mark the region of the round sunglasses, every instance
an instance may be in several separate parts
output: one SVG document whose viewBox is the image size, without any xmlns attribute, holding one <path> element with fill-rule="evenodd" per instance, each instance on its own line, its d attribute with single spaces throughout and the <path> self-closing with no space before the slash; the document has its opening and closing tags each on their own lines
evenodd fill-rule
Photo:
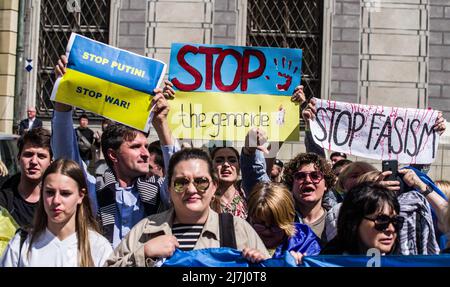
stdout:
<svg viewBox="0 0 450 287">
<path fill-rule="evenodd" d="M 315 184 L 319 183 L 324 177 L 322 172 L 318 171 L 306 172 L 299 171 L 295 173 L 294 172 L 293 178 L 300 184 L 304 182 L 309 175 L 310 180 Z"/>
<path fill-rule="evenodd" d="M 189 184 L 192 182 L 197 191 L 201 192 L 205 192 L 209 187 L 210 185 L 210 181 L 208 178 L 204 177 L 194 177 L 192 181 L 189 179 L 185 177 L 178 177 L 180 178 L 175 178 L 173 182 L 174 189 L 176 193 L 181 193 L 185 192 L 188 188 Z"/>
</svg>

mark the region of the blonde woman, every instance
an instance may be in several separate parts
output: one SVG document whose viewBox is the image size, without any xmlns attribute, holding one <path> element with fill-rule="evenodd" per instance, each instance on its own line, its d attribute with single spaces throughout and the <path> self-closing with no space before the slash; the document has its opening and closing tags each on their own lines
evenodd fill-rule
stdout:
<svg viewBox="0 0 450 287">
<path fill-rule="evenodd" d="M 51 164 L 43 175 L 40 199 L 34 220 L 34 227 L 28 235 L 18 232 L 10 242 L 0 262 L 1 266 L 20 267 L 33 266 L 66 267 L 80 267 L 102 266 L 113 250 L 109 242 L 98 233 L 98 226 L 92 213 L 91 204 L 87 192 L 86 181 L 82 170 L 75 161 L 60 159 Z"/>
<path fill-rule="evenodd" d="M 320 250 L 319 239 L 310 228 L 305 224 L 294 222 L 295 216 L 294 200 L 290 191 L 284 185 L 277 183 L 258 183 L 255 187 L 249 197 L 249 215 L 248 220 L 261 238 L 273 258 L 282 257 L 286 250 L 291 253 L 297 261 L 297 265 L 300 262 L 302 254 L 315 255 L 319 254 Z"/>
</svg>

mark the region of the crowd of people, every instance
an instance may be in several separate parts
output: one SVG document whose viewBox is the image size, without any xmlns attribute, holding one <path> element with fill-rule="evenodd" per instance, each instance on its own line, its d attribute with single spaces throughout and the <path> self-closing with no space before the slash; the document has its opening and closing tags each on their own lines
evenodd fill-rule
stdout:
<svg viewBox="0 0 450 287">
<path fill-rule="evenodd" d="M 160 140 L 149 144 L 147 134 L 118 123 L 105 121 L 100 135 L 89 129 L 86 115 L 79 116 L 79 128 L 73 129 L 73 107 L 55 102 L 51 132 L 32 123 L 23 123 L 23 134 L 18 143 L 18 156 L 21 173 L 10 176 L 0 189 L 0 222 L 8 227 L 9 233 L 2 236 L 0 266 L 160 266 L 178 250 L 187 251 L 208 248 L 233 248 L 241 251 L 242 257 L 252 263 L 283 256 L 288 252 L 300 265 L 304 256 L 327 254 L 344 255 L 364 255 L 375 248 L 382 255 L 425 255 L 450 253 L 445 244 L 450 228 L 450 214 L 447 201 L 449 181 L 433 182 L 426 174 L 424 166 L 409 166 L 398 170 L 398 181 L 388 178 L 392 172 L 379 170 L 368 162 L 348 160 L 345 153 L 335 152 L 327 159 L 323 150 L 314 144 L 307 125 L 305 143 L 307 152 L 299 154 L 287 162 L 267 157 L 271 144 L 263 130 L 253 128 L 248 132 L 244 147 L 240 151 L 232 146 L 220 146 L 209 150 L 193 147 L 184 147 L 173 137 L 168 123 L 169 99 L 176 96 L 171 82 L 165 80 L 163 88 L 154 89 L 152 124 Z M 302 115 L 306 123 L 315 117 L 315 100 L 307 101 L 300 85 L 294 91 L 292 101 L 302 106 Z M 83 151 L 101 148 L 103 158 L 98 162 L 95 174 L 89 172 L 88 167 L 92 158 Z M 64 74 L 67 61 L 62 55 L 54 69 L 59 77 Z M 445 121 L 440 114 L 433 128 L 439 133 L 445 132 Z"/>
</svg>

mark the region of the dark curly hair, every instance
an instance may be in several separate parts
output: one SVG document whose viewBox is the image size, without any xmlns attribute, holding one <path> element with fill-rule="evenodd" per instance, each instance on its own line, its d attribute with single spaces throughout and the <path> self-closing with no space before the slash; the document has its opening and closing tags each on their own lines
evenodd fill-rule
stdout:
<svg viewBox="0 0 450 287">
<path fill-rule="evenodd" d="M 286 186 L 292 191 L 293 185 L 293 175 L 298 171 L 301 166 L 306 165 L 311 163 L 323 173 L 327 189 L 333 187 L 335 180 L 335 176 L 331 169 L 331 167 L 325 159 L 314 153 L 300 153 L 286 164 L 283 177 L 283 181 Z"/>
</svg>

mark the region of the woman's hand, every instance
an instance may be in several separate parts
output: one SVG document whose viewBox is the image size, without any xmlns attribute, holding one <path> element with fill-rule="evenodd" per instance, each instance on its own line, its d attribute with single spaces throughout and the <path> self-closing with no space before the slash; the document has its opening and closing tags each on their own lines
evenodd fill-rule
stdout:
<svg viewBox="0 0 450 287">
<path fill-rule="evenodd" d="M 302 112 L 302 116 L 306 123 L 309 120 L 314 120 L 316 115 L 317 110 L 316 109 L 316 103 L 315 99 L 311 99 L 306 107 Z"/>
<path fill-rule="evenodd" d="M 164 86 L 162 92 L 165 98 L 168 99 L 174 99 L 175 97 L 175 90 L 173 89 L 173 85 L 171 81 L 165 80 L 164 82 Z"/>
<path fill-rule="evenodd" d="M 303 254 L 299 252 L 294 251 L 290 251 L 290 253 L 294 258 L 297 266 L 298 265 L 302 264 L 302 261 L 303 257 L 307 255 L 306 253 L 304 254 Z"/>
<path fill-rule="evenodd" d="M 175 236 L 171 235 L 162 235 L 154 238 L 146 242 L 144 246 L 144 253 L 146 258 L 153 258 L 158 257 L 167 258 L 173 255 L 176 248 L 180 246 Z"/>
<path fill-rule="evenodd" d="M 64 75 L 66 71 L 66 67 L 68 62 L 67 58 L 65 55 L 61 55 L 60 58 L 57 63 L 55 67 L 55 74 L 57 78 Z"/>
<path fill-rule="evenodd" d="M 299 103 L 301 105 L 306 101 L 306 97 L 303 90 L 303 85 L 298 85 L 294 90 L 294 92 L 291 98 L 291 101 L 295 103 Z"/>
<path fill-rule="evenodd" d="M 405 184 L 421 192 L 425 191 L 427 186 L 417 175 L 413 170 L 404 168 L 398 171 L 398 173 L 403 174 L 403 180 Z"/>
<path fill-rule="evenodd" d="M 265 145 L 266 144 L 268 140 L 266 132 L 264 130 L 257 128 L 253 128 L 251 129 L 250 129 L 246 136 L 245 141 L 244 152 L 247 154 L 254 154 L 256 150 L 257 149 L 264 153 L 265 154 L 269 154 L 269 151 Z"/>
<path fill-rule="evenodd" d="M 446 128 L 446 120 L 443 118 L 442 113 L 443 112 L 439 112 L 434 125 L 433 127 L 435 131 L 439 133 L 439 135 L 441 135 L 445 132 Z"/>
<path fill-rule="evenodd" d="M 55 67 L 55 72 L 56 78 L 58 78 L 62 76 L 66 73 L 66 68 L 68 61 L 66 56 L 65 55 L 61 55 Z M 61 112 L 66 112 L 71 110 L 73 108 L 69 105 L 68 105 L 58 102 L 54 102 L 54 107 L 56 111 Z"/>
<path fill-rule="evenodd" d="M 391 180 L 385 181 L 384 179 L 392 174 L 392 171 L 385 171 L 381 173 L 376 180 L 376 184 L 380 186 L 385 189 L 392 191 L 399 191 L 400 189 L 400 183 L 398 180 L 390 181 Z"/>
<path fill-rule="evenodd" d="M 256 249 L 250 248 L 244 248 L 242 252 L 242 256 L 252 263 L 258 263 L 266 259 L 267 259 L 265 255 L 263 253 Z"/>
</svg>

